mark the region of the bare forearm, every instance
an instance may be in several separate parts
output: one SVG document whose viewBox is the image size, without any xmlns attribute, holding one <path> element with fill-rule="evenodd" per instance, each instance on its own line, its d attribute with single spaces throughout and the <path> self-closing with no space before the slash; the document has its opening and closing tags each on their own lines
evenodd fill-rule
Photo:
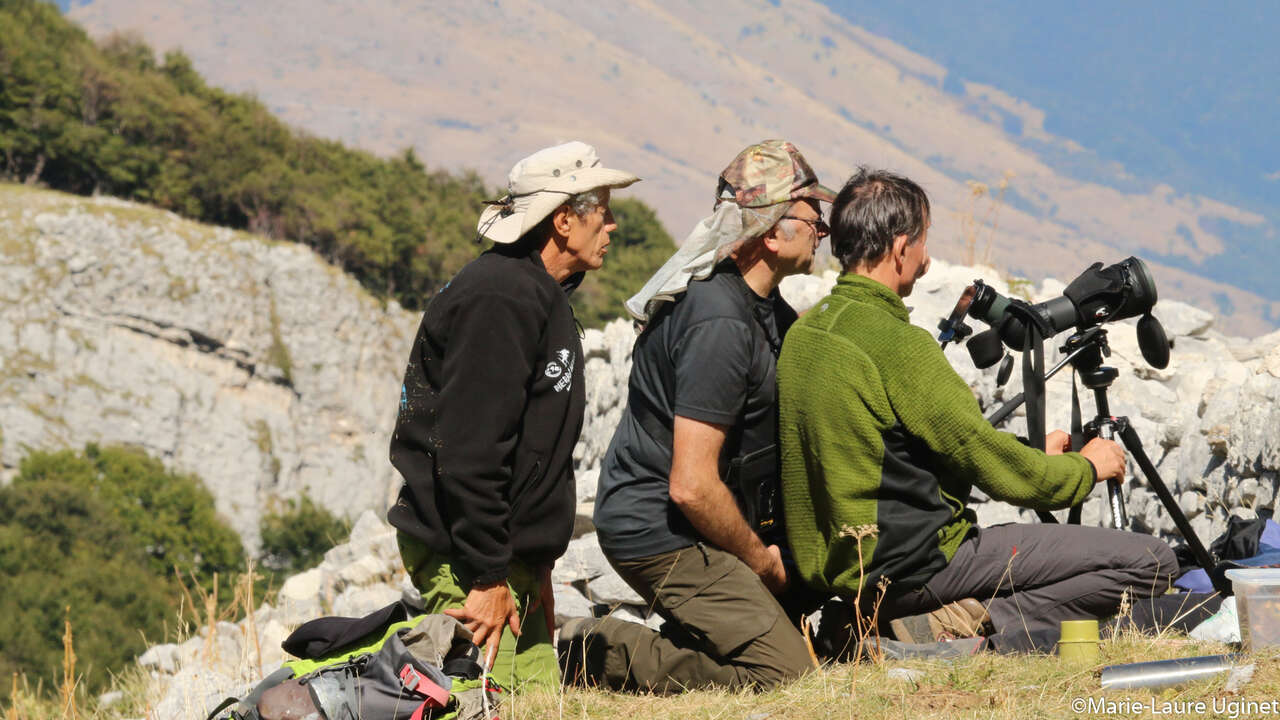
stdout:
<svg viewBox="0 0 1280 720">
<path fill-rule="evenodd" d="M 730 491 L 720 478 L 718 459 L 725 440 L 726 428 L 676 415 L 674 424 L 673 459 L 670 480 L 670 498 L 700 534 L 721 549 L 736 556 L 763 580 L 771 590 L 778 592 L 786 585 L 786 577 L 778 549 L 773 546 L 766 548 L 745 521 Z"/>
<path fill-rule="evenodd" d="M 677 499 L 676 504 L 698 533 L 718 547 L 736 556 L 754 571 L 761 572 L 770 561 L 763 544 L 746 523 L 730 491 L 719 479 L 715 478 L 713 482 L 689 483 L 697 488 L 689 497 Z"/>
</svg>

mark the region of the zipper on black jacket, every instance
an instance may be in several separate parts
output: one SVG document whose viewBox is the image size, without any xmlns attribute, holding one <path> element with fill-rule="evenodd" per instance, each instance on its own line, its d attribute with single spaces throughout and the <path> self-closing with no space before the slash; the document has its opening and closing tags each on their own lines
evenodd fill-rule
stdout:
<svg viewBox="0 0 1280 720">
<path fill-rule="evenodd" d="M 527 498 L 532 485 L 536 482 L 540 474 L 541 466 L 541 460 L 536 460 L 530 471 L 526 476 L 524 482 L 517 487 L 513 486 L 513 490 L 516 491 L 511 500 L 509 512 L 511 518 L 514 518 L 518 510 L 522 505 L 521 501 Z"/>
</svg>

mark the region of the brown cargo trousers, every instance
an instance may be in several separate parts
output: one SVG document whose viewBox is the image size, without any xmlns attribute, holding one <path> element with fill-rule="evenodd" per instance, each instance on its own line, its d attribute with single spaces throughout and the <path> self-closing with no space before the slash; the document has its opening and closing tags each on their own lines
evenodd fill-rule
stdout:
<svg viewBox="0 0 1280 720">
<path fill-rule="evenodd" d="M 643 597 L 646 603 L 666 620 L 660 632 L 635 623 L 608 618 L 596 622 L 588 635 L 586 657 L 597 659 L 586 668 L 589 681 L 613 689 L 644 690 L 667 693 L 711 686 L 766 689 L 797 677 L 814 667 L 804 639 L 758 576 L 732 554 L 701 544 L 637 560 L 609 560 L 624 580 Z"/>
</svg>

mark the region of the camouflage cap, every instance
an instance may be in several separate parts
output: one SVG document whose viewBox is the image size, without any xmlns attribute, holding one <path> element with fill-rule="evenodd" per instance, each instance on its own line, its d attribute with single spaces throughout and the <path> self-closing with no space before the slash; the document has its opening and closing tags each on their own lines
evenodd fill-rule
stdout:
<svg viewBox="0 0 1280 720">
<path fill-rule="evenodd" d="M 766 140 L 743 149 L 721 174 L 717 192 L 717 202 L 731 195 L 738 206 L 745 208 L 757 208 L 804 199 L 813 199 L 830 203 L 835 199 L 836 193 L 819 183 L 813 170 L 793 144 L 783 140 Z"/>
</svg>

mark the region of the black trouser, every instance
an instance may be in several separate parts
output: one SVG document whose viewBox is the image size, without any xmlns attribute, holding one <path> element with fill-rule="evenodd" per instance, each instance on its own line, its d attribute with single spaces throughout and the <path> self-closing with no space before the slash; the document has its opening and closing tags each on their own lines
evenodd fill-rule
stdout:
<svg viewBox="0 0 1280 720">
<path fill-rule="evenodd" d="M 973 597 L 985 603 L 997 633 L 1024 630 L 1056 629 L 1061 620 L 1105 617 L 1116 613 L 1126 590 L 1132 600 L 1164 594 L 1179 570 L 1174 554 L 1165 543 L 1149 535 L 1104 528 L 1062 524 L 1011 524 L 985 528 L 961 544 L 951 562 L 920 589 L 886 599 L 879 610 L 882 620 L 931 611 L 956 600 Z"/>
</svg>

